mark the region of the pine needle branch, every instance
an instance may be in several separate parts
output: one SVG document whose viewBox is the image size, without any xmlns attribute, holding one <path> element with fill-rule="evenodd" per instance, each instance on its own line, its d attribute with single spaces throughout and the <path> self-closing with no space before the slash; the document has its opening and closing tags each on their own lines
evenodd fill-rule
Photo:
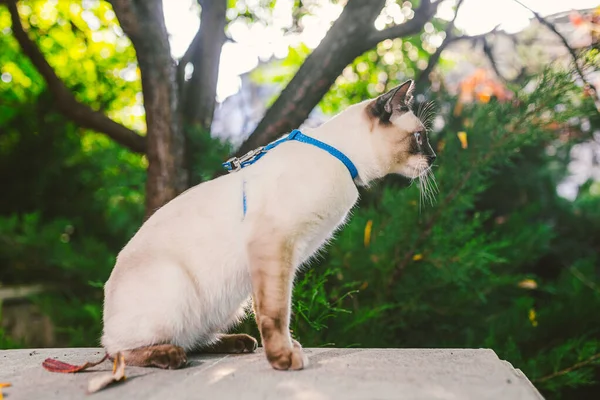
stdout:
<svg viewBox="0 0 600 400">
<path fill-rule="evenodd" d="M 594 363 L 596 360 L 600 359 L 600 353 L 596 353 L 585 360 L 577 363 L 569 367 L 538 379 L 533 380 L 534 383 L 541 383 L 549 380 L 566 374 Z"/>
<path fill-rule="evenodd" d="M 436 223 L 443 214 L 445 207 L 451 203 L 465 186 L 471 177 L 473 172 L 491 160 L 495 154 L 495 151 L 502 148 L 507 140 L 509 140 L 511 135 L 515 135 L 517 131 L 512 131 L 510 135 L 506 135 L 499 139 L 497 143 L 491 148 L 489 152 L 468 170 L 460 181 L 444 199 L 439 205 L 436 213 L 432 215 L 427 222 L 423 230 L 417 239 L 415 243 L 396 266 L 393 271 L 387 285 L 387 291 L 389 292 L 408 264 L 412 259 L 418 249 L 424 244 L 431 234 Z M 528 111 L 517 121 L 512 126 L 524 126 L 529 118 L 533 116 L 535 113 L 540 111 L 538 107 Z"/>
</svg>

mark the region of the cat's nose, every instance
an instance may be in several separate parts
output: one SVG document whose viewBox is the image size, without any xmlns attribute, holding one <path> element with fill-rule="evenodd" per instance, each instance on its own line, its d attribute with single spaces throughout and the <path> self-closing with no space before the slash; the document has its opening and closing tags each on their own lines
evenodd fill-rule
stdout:
<svg viewBox="0 0 600 400">
<path fill-rule="evenodd" d="M 434 153 L 431 154 L 427 156 L 427 157 L 430 164 L 432 164 L 435 160 L 437 157 L 438 156 Z"/>
</svg>

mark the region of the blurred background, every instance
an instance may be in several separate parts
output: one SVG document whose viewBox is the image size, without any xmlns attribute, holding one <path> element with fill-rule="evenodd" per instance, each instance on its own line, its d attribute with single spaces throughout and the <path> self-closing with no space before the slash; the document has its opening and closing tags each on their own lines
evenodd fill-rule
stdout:
<svg viewBox="0 0 600 400">
<path fill-rule="evenodd" d="M 410 78 L 417 82 L 416 110 L 428 123 L 430 139 L 439 156 L 434 169 L 437 184 L 390 177 L 364 191 L 351 220 L 322 255 L 296 278 L 292 332 L 306 347 L 486 347 L 522 370 L 548 398 L 600 398 L 600 9 L 597 0 L 345 0 L 126 0 L 102 1 L 0 0 L 0 348 L 78 346 L 99 346 L 103 284 L 109 275 L 116 255 L 149 214 L 183 190 L 221 174 L 221 163 L 233 154 L 240 155 L 297 127 L 315 127 L 349 105 L 378 95 Z M 256 334 L 256 326 L 250 317 L 238 330 Z"/>
</svg>

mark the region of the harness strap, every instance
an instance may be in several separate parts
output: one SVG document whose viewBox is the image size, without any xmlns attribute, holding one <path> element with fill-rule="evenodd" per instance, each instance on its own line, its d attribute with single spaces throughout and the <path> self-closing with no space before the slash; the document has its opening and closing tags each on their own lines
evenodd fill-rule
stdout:
<svg viewBox="0 0 600 400">
<path fill-rule="evenodd" d="M 247 212 L 247 208 L 246 191 L 246 182 L 244 178 L 243 182 L 242 187 L 242 195 L 243 211 L 244 218 Z"/>
<path fill-rule="evenodd" d="M 358 171 L 354 164 L 347 156 L 337 149 L 325 143 L 304 134 L 300 130 L 294 130 L 287 136 L 264 146 L 251 151 L 239 158 L 233 157 L 222 164 L 225 169 L 229 172 L 235 172 L 243 168 L 253 164 L 265 155 L 270 150 L 285 142 L 293 140 L 309 144 L 322 149 L 341 161 L 347 168 L 352 178 L 355 179 L 358 175 Z"/>
<path fill-rule="evenodd" d="M 309 144 L 319 148 L 327 152 L 342 162 L 348 170 L 353 180 L 358 176 L 358 170 L 352 161 L 343 153 L 334 147 L 309 136 L 305 135 L 300 131 L 296 129 L 287 136 L 271 143 L 265 146 L 260 147 L 247 153 L 241 157 L 233 157 L 222 164 L 225 169 L 229 172 L 234 172 L 253 164 L 261 158 L 270 150 L 287 141 L 296 141 Z M 247 210 L 246 191 L 246 181 L 243 180 L 242 195 L 243 214 L 245 218 Z"/>
</svg>

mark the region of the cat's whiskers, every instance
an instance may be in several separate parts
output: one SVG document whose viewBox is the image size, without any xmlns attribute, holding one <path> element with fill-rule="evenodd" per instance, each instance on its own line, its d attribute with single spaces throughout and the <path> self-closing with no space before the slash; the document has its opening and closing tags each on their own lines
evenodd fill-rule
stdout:
<svg viewBox="0 0 600 400">
<path fill-rule="evenodd" d="M 434 193 L 436 194 L 439 193 L 439 188 L 436 180 L 432 169 L 430 168 L 428 172 L 428 173 L 433 184 Z"/>
<path fill-rule="evenodd" d="M 419 183 L 419 213 L 423 212 L 422 211 L 424 200 L 424 186 L 422 178 L 421 180 L 421 175 L 420 172 L 418 177 Z"/>
<path fill-rule="evenodd" d="M 435 202 L 435 195 L 437 192 L 437 186 L 432 176 L 431 171 L 432 170 L 428 169 L 425 176 L 426 176 L 426 180 L 429 190 L 429 200 L 432 206 Z"/>
<path fill-rule="evenodd" d="M 437 193 L 439 193 L 439 188 L 435 179 L 431 166 L 427 165 L 424 161 L 417 166 L 420 194 L 420 212 L 423 203 L 428 202 L 432 205 L 435 203 L 435 198 Z"/>
</svg>

